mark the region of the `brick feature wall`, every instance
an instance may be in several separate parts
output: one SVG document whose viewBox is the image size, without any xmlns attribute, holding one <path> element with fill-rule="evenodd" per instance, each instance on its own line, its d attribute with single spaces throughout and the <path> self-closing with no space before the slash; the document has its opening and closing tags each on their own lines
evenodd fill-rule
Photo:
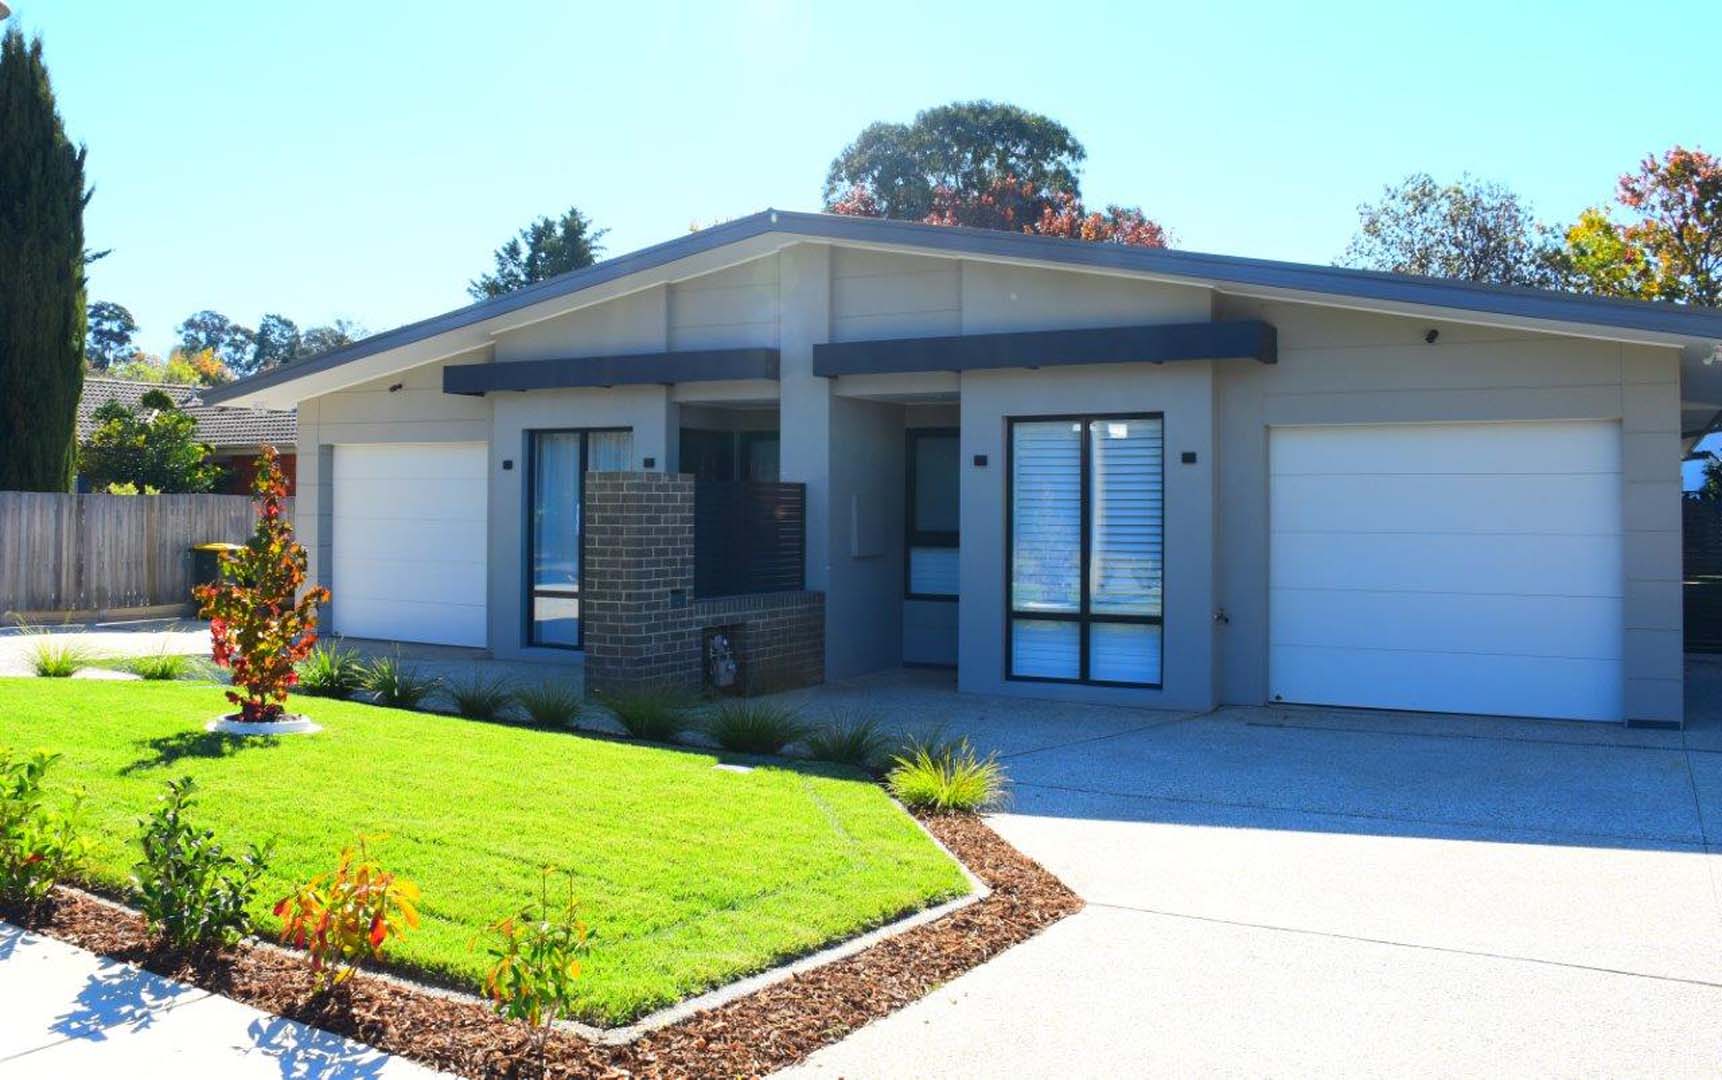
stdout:
<svg viewBox="0 0 1722 1080">
<path fill-rule="evenodd" d="M 657 687 L 698 691 L 705 686 L 705 646 L 711 632 L 728 632 L 738 664 L 738 690 L 748 694 L 815 685 L 824 680 L 824 594 L 798 591 L 694 599 L 694 482 L 692 476 L 645 472 L 587 473 L 584 504 L 585 554 L 582 587 L 586 686 L 599 696 Z"/>
</svg>

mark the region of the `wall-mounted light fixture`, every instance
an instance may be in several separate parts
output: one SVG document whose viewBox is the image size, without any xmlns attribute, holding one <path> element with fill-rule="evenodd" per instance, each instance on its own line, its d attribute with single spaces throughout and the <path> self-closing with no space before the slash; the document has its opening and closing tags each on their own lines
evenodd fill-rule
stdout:
<svg viewBox="0 0 1722 1080">
<path fill-rule="evenodd" d="M 1432 328 L 1427 331 L 1424 337 L 1425 342 L 1429 344 L 1434 344 L 1439 336 L 1439 330 Z"/>
<path fill-rule="evenodd" d="M 403 388 L 403 383 L 396 382 L 398 383 L 391 384 L 387 389 L 389 393 L 397 392 Z"/>
</svg>

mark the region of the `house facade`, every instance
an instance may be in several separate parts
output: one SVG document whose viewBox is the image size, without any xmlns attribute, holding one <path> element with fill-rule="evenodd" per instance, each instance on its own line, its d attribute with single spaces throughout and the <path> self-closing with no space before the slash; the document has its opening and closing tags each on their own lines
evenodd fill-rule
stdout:
<svg viewBox="0 0 1722 1080">
<path fill-rule="evenodd" d="M 169 383 L 145 383 L 89 374 L 84 381 L 77 412 L 77 436 L 80 446 L 88 441 L 100 425 L 94 415 L 101 406 L 113 400 L 135 410 L 140 406 L 143 395 L 153 389 L 163 392 L 196 421 L 195 438 L 211 447 L 208 460 L 224 469 L 216 490 L 228 494 L 250 494 L 255 471 L 255 461 L 262 445 L 273 445 L 281 455 L 280 462 L 289 484 L 290 495 L 296 475 L 296 417 L 291 407 L 280 409 L 223 407 L 203 404 L 202 398 L 209 389 L 198 385 Z"/>
<path fill-rule="evenodd" d="M 823 603 L 823 676 L 832 680 L 911 663 L 954 667 L 962 691 L 1182 709 L 1278 702 L 1668 724 L 1682 722 L 1680 458 L 1722 408 L 1720 314 L 1345 270 L 770 210 L 366 340 L 346 349 L 204 393 L 205 402 L 298 409 L 299 516 L 315 579 L 333 588 L 332 625 L 347 635 L 474 646 L 504 657 L 573 658 L 585 643 L 581 605 L 598 567 L 585 567 L 588 476 L 614 472 L 805 484 L 805 590 Z"/>
</svg>

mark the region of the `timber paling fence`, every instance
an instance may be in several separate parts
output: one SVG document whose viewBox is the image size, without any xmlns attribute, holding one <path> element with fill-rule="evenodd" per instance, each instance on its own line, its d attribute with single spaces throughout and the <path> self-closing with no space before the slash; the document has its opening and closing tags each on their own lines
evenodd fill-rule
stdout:
<svg viewBox="0 0 1722 1080">
<path fill-rule="evenodd" d="M 210 494 L 116 496 L 99 494 L 0 492 L 0 621 L 9 624 L 14 616 L 33 621 L 190 613 L 193 568 L 190 547 L 205 542 L 244 542 L 254 529 L 255 511 L 250 496 Z M 288 499 L 285 511 L 291 516 L 293 500 Z"/>
</svg>

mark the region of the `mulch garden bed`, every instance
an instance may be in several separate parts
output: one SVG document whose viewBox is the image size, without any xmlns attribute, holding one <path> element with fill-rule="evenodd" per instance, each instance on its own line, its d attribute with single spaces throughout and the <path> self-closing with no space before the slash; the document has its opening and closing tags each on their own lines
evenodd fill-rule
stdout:
<svg viewBox="0 0 1722 1080">
<path fill-rule="evenodd" d="M 925 816 L 923 822 L 992 892 L 977 902 L 840 959 L 620 1045 L 603 1045 L 557 1030 L 546 1047 L 547 1075 L 555 1077 L 730 1078 L 762 1075 L 792 1064 L 872 1021 L 884 1017 L 1079 909 L 1083 903 L 1057 879 L 1004 841 L 978 818 L 966 816 Z M 394 981 L 358 975 L 347 984 L 337 1005 L 313 996 L 308 964 L 276 949 L 245 946 L 214 957 L 189 958 L 155 949 L 138 916 L 79 893 L 59 890 L 52 903 L 30 918 L 4 912 L 10 922 L 457 1075 L 486 1080 L 540 1076 L 532 1034 L 522 1023 L 501 1019 L 480 1004 L 441 996 Z"/>
</svg>

